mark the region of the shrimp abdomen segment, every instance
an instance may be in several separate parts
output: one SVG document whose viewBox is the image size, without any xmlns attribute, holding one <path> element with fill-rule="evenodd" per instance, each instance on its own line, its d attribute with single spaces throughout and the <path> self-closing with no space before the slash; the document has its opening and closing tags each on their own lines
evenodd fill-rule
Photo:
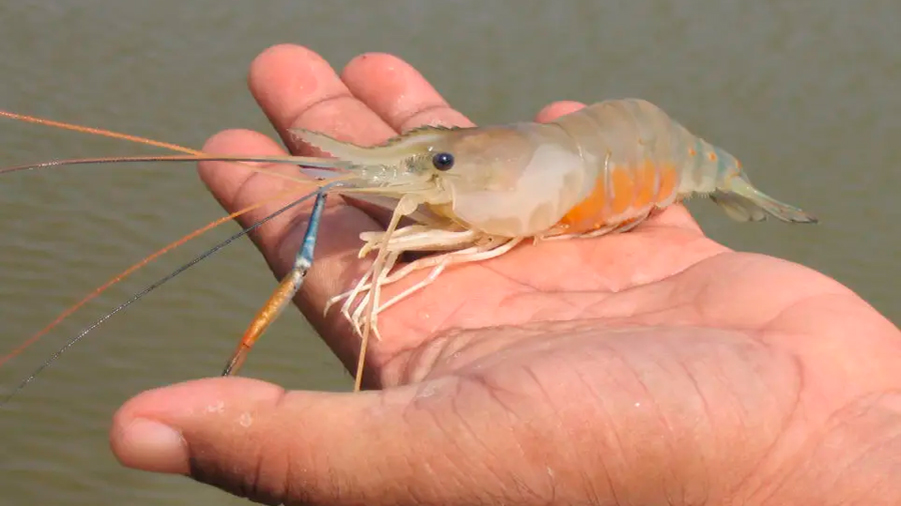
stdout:
<svg viewBox="0 0 901 506">
<path fill-rule="evenodd" d="M 575 138 L 582 151 L 585 164 L 596 164 L 594 184 L 588 195 L 568 211 L 559 222 L 559 229 L 568 233 L 582 233 L 645 216 L 655 207 L 664 207 L 675 201 L 685 165 L 683 154 L 672 149 L 683 129 L 658 108 L 645 101 L 628 99 L 601 102 L 560 118 L 555 122 Z"/>
<path fill-rule="evenodd" d="M 656 165 L 650 161 L 632 166 L 610 166 L 597 178 L 596 183 L 590 195 L 570 210 L 560 221 L 561 229 L 569 233 L 582 233 L 623 222 L 647 214 L 655 207 L 664 207 L 664 203 L 673 201 L 678 175 L 677 169 L 672 164 Z"/>
</svg>

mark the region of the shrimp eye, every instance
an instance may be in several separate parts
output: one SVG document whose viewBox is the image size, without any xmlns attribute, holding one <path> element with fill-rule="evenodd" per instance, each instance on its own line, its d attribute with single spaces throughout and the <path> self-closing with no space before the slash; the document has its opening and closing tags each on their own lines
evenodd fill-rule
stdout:
<svg viewBox="0 0 901 506">
<path fill-rule="evenodd" d="M 454 158 L 452 154 L 445 152 L 441 152 L 434 155 L 432 159 L 432 163 L 437 170 L 444 171 L 448 170 L 452 168 L 454 164 Z"/>
</svg>

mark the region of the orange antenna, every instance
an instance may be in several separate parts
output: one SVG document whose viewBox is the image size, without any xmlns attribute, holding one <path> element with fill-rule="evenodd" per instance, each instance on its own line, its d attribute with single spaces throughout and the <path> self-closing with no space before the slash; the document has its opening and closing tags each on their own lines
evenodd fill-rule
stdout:
<svg viewBox="0 0 901 506">
<path fill-rule="evenodd" d="M 203 152 L 186 147 L 174 144 L 108 130 L 84 126 L 51 120 L 37 117 L 9 112 L 0 110 L 0 117 L 5 117 L 16 120 L 79 132 L 109 137 L 162 148 L 178 152 L 199 155 L 203 155 Z"/>
<path fill-rule="evenodd" d="M 23 352 L 76 311 L 114 285 L 144 266 L 166 253 L 228 221 L 259 208 L 268 203 L 288 195 L 293 191 L 286 191 L 277 195 L 241 209 L 229 215 L 218 219 L 188 234 L 146 257 L 116 275 L 72 306 L 68 307 L 52 322 L 30 337 L 24 342 L 0 358 L 0 366 Z"/>
</svg>

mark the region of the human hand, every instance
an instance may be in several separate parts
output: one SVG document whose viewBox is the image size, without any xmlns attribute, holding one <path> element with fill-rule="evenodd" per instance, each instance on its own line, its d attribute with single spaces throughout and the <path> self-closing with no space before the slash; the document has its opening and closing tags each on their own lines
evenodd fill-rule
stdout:
<svg viewBox="0 0 901 506">
<path fill-rule="evenodd" d="M 258 501 L 294 504 L 898 504 L 901 495 L 901 331 L 848 289 L 815 271 L 771 257 L 734 252 L 706 238 L 683 206 L 674 206 L 628 233 L 592 239 L 559 241 L 523 246 L 495 260 L 448 269 L 429 287 L 378 316 L 383 340 L 371 342 L 366 383 L 377 390 L 351 394 L 285 391 L 273 385 L 245 378 L 213 378 L 162 388 L 135 397 L 117 413 L 111 435 L 113 451 L 126 466 L 186 475 Z M 280 133 L 293 125 L 364 144 L 375 143 L 424 123 L 469 126 L 412 67 L 387 55 L 369 55 L 352 60 L 340 78 L 318 55 L 295 46 L 268 49 L 252 64 L 251 91 Z M 333 200 L 324 218 L 314 265 L 296 302 L 347 367 L 354 368 L 359 342 L 337 310 L 323 318 L 324 301 L 346 290 L 372 261 L 356 259 L 360 232 L 381 227 L 361 210 Z M 226 209 L 235 210 L 285 189 L 289 182 L 213 162 L 201 165 L 201 176 Z M 309 206 L 275 220 L 252 237 L 279 278 L 290 268 L 306 224 Z M 229 131 L 212 138 L 204 150 L 223 153 L 276 154 L 282 150 L 268 138 L 253 132 Z M 557 102 L 537 115 L 541 122 L 573 110 L 580 105 Z M 421 273 L 384 289 L 383 301 L 426 274 Z M 246 225 L 273 211 L 276 204 L 241 218 Z"/>
</svg>

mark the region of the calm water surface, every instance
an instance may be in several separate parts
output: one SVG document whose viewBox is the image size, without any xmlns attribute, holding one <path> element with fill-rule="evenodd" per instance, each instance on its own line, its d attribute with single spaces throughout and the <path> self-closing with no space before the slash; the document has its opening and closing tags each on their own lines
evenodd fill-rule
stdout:
<svg viewBox="0 0 901 506">
<path fill-rule="evenodd" d="M 253 57 L 271 44 L 291 42 L 317 49 L 339 70 L 352 56 L 365 51 L 391 51 L 416 65 L 454 105 L 479 123 L 530 119 L 545 103 L 560 99 L 591 101 L 635 95 L 656 102 L 688 127 L 739 156 L 762 189 L 820 215 L 817 227 L 733 223 L 706 201 L 690 205 L 708 234 L 732 247 L 784 257 L 823 271 L 852 287 L 895 322 L 900 322 L 901 207 L 896 199 L 901 188 L 901 5 L 895 0 L 704 1 L 434 2 L 233 2 L 160 0 L 153 2 L 19 0 L 0 4 L 0 108 L 102 127 L 199 147 L 210 134 L 235 126 L 273 133 L 246 90 L 246 71 Z M 248 241 L 242 241 L 182 276 L 91 334 L 0 412 L 0 505 L 151 505 L 244 504 L 240 500 L 182 478 L 121 469 L 108 450 L 107 431 L 112 413 L 126 399 L 149 387 L 217 374 L 242 330 L 275 284 L 271 275 Z M 9 175 L 0 180 L 0 352 L 10 349 L 113 274 L 179 236 L 222 215 L 202 186 L 190 165 L 150 165 L 77 167 Z M 298 313 L 285 315 L 257 348 L 244 373 L 296 388 L 348 390 L 351 380 Z M 152 265 L 98 299 L 17 360 L 0 368 L 0 391 L 7 391 L 76 332 L 141 288 L 236 229 L 231 226 Z M 126 143 L 2 120 L 0 124 L 0 166 L 64 157 L 148 152 Z"/>
</svg>

